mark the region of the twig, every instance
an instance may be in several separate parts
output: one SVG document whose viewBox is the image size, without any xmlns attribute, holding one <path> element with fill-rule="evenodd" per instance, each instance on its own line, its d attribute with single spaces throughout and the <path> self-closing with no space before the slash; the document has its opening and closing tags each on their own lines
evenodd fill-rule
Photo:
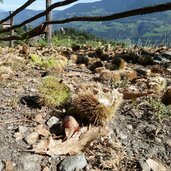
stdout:
<svg viewBox="0 0 171 171">
<path fill-rule="evenodd" d="M 24 119 L 13 119 L 15 120 L 11 119 L 9 120 L 3 120 L 5 121 L 1 120 L 0 121 L 0 125 L 8 124 L 12 123 L 21 122 L 34 122 L 32 120 Z"/>
</svg>

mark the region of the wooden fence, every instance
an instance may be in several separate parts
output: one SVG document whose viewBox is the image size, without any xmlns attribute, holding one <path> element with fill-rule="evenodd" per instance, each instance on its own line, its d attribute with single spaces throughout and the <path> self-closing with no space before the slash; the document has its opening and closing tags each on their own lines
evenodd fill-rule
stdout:
<svg viewBox="0 0 171 171">
<path fill-rule="evenodd" d="M 79 16 L 68 18 L 61 20 L 52 20 L 52 13 L 51 15 L 52 10 L 58 7 L 66 6 L 67 5 L 79 1 L 77 0 L 64 0 L 60 2 L 57 2 L 52 4 L 50 0 L 46 0 L 46 10 L 28 19 L 17 25 L 13 25 L 13 18 L 19 13 L 26 8 L 31 4 L 37 0 L 29 0 L 8 16 L 0 21 L 0 25 L 1 24 L 9 20 L 11 21 L 11 25 L 9 28 L 5 28 L 0 31 L 0 33 L 9 33 L 10 31 L 10 36 L 6 37 L 0 38 L 0 41 L 10 41 L 10 46 L 13 46 L 13 40 L 22 40 L 27 39 L 43 34 L 45 34 L 46 40 L 49 44 L 52 34 L 52 24 L 62 24 L 71 22 L 82 21 L 88 21 L 93 22 L 106 21 L 119 19 L 132 16 L 139 15 L 147 14 L 151 13 L 164 11 L 169 10 L 171 10 L 171 2 L 162 4 L 155 5 L 147 7 L 140 8 L 124 12 L 118 13 L 113 14 L 105 16 L 83 16 L 79 17 Z M 27 32 L 19 36 L 20 35 L 14 35 L 14 29 L 16 29 L 22 27 L 31 22 L 43 17 L 44 16 L 46 16 L 46 21 L 42 23 L 38 26 Z"/>
</svg>

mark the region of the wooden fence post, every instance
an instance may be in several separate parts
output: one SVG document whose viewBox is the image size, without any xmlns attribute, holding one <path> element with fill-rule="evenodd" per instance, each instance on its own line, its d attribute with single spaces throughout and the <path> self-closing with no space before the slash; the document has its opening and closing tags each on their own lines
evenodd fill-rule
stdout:
<svg viewBox="0 0 171 171">
<path fill-rule="evenodd" d="M 51 42 L 52 34 L 52 25 L 47 25 L 47 31 L 45 35 L 46 42 L 49 43 Z M 46 21 L 48 22 L 52 20 L 52 11 L 50 11 L 46 16 Z M 46 9 L 52 4 L 52 0 L 46 0 Z"/>
<path fill-rule="evenodd" d="M 12 16 L 10 19 L 10 26 L 11 28 L 14 24 L 14 21 Z M 14 41 L 12 40 L 10 40 L 9 45 L 10 47 L 14 47 Z M 13 36 L 14 36 L 14 30 L 13 28 L 10 32 L 10 37 Z M 12 11 L 10 11 L 9 13 L 11 16 L 12 12 Z"/>
</svg>

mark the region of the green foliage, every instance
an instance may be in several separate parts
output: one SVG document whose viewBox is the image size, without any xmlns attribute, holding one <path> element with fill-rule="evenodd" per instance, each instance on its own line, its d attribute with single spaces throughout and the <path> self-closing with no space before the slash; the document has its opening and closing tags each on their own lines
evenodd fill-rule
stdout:
<svg viewBox="0 0 171 171">
<path fill-rule="evenodd" d="M 58 37 L 62 36 L 63 37 L 67 36 L 66 37 L 70 36 L 71 39 L 77 39 L 78 41 L 78 37 L 81 38 L 81 41 L 88 40 L 93 40 L 91 39 L 96 40 L 101 40 L 95 36 L 94 35 L 83 31 L 79 31 L 73 28 L 64 28 L 63 30 L 59 30 L 54 32 L 55 37 L 56 36 L 60 36 Z"/>
<path fill-rule="evenodd" d="M 70 96 L 70 90 L 65 84 L 60 81 L 60 79 L 53 76 L 46 76 L 42 81 L 39 87 L 38 88 L 40 98 L 40 102 L 47 106 L 52 107 L 60 106 L 64 104 L 69 100 Z"/>
<path fill-rule="evenodd" d="M 33 63 L 41 66 L 43 64 L 42 59 L 41 57 L 35 54 L 31 54 L 30 57 L 30 58 Z"/>
<path fill-rule="evenodd" d="M 47 58 L 49 59 L 44 59 L 39 56 L 35 54 L 31 54 L 30 57 L 31 62 L 35 65 L 40 67 L 42 69 L 47 69 L 47 68 L 49 69 L 57 67 L 63 67 L 61 68 L 65 67 L 66 63 L 67 62 L 62 59 L 58 59 L 53 57 Z"/>
<path fill-rule="evenodd" d="M 56 59 L 52 58 L 51 58 L 47 60 L 43 60 L 42 62 L 42 66 L 46 68 L 50 68 L 54 67 L 59 63 Z"/>
<path fill-rule="evenodd" d="M 20 27 L 20 28 L 15 29 L 15 32 L 18 34 L 16 35 L 21 35 L 25 33 L 24 27 Z"/>
<path fill-rule="evenodd" d="M 44 47 L 48 44 L 47 43 L 45 39 L 44 38 L 40 38 L 38 41 L 39 46 Z"/>
<path fill-rule="evenodd" d="M 56 30 L 54 33 L 53 40 L 52 38 L 52 43 L 59 46 L 61 45 L 65 46 L 70 47 L 73 45 L 87 45 L 91 46 L 96 47 L 100 45 L 106 44 L 109 42 L 99 38 L 98 38 L 92 34 L 83 31 L 79 31 L 75 29 L 71 28 L 65 28 L 62 30 Z"/>
<path fill-rule="evenodd" d="M 151 97 L 147 99 L 147 103 L 150 107 L 154 109 L 154 114 L 155 114 L 161 123 L 163 120 L 171 117 L 171 106 L 167 106 L 163 104 L 160 100 L 161 99 L 156 98 L 156 99 Z"/>
<path fill-rule="evenodd" d="M 52 57 L 46 60 L 44 59 L 42 62 L 42 67 L 51 69 L 52 68 L 58 67 L 60 68 L 63 67 L 61 68 L 65 67 L 66 64 L 65 61 L 64 61 L 61 59 L 56 59 Z"/>
<path fill-rule="evenodd" d="M 148 14 L 142 17 L 136 16 L 112 21 L 102 22 L 76 22 L 66 25 L 69 27 L 73 27 L 78 28 L 83 31 L 88 31 L 98 36 L 98 37 L 102 37 L 106 39 L 111 40 L 122 42 L 127 41 L 128 37 L 134 45 L 135 44 L 139 44 L 141 41 L 141 44 L 146 46 L 160 44 L 162 43 L 167 44 L 171 44 L 171 37 L 170 39 L 171 31 L 171 12 L 167 10 L 167 12 Z M 96 15 L 100 15 L 103 13 L 100 8 L 96 9 L 91 10 L 93 11 L 87 9 L 86 12 L 80 14 L 85 15 L 92 15 L 96 12 Z"/>
<path fill-rule="evenodd" d="M 10 45 L 9 44 L 9 42 L 7 41 L 0 41 L 0 46 L 3 47 Z M 3 38 L 9 35 L 9 33 L 1 33 L 0 36 L 0 38 Z M 1 24 L 0 27 L 0 31 L 4 29 L 3 28 Z"/>
</svg>

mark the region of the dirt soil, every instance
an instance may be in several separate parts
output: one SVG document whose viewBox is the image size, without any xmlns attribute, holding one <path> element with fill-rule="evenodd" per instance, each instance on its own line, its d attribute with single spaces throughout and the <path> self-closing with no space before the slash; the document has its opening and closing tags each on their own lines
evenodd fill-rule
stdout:
<svg viewBox="0 0 171 171">
<path fill-rule="evenodd" d="M 171 170 L 171 112 L 168 106 L 162 105 L 167 108 L 167 115 L 160 106 L 156 109 L 152 102 L 148 102 L 150 98 L 155 99 L 156 104 L 161 103 L 161 98 L 167 87 L 171 86 L 171 49 L 166 47 L 146 48 L 142 48 L 132 47 L 131 49 L 127 48 L 118 47 L 101 51 L 93 48 L 85 47 L 74 51 L 70 48 L 60 47 L 28 47 L 28 52 L 24 51 L 22 45 L 15 48 L 0 48 L 0 135 L 0 164 L 7 170 L 10 164 L 12 170 L 18 170 L 22 157 L 30 154 L 35 155 L 41 169 L 52 168 L 49 170 L 56 170 L 58 164 L 64 159 L 66 155 L 61 155 L 53 157 L 47 155 L 35 154 L 29 151 L 32 146 L 25 141 L 25 137 L 33 132 L 34 128 L 40 123 L 36 117 L 42 115 L 42 122 L 46 125 L 47 120 L 53 116 L 57 117 L 56 113 L 65 111 L 65 109 L 56 109 L 36 104 L 35 100 L 38 94 L 37 88 L 44 76 L 49 75 L 57 75 L 73 88 L 79 85 L 94 85 L 98 84 L 111 89 L 115 88 L 124 94 L 124 100 L 118 111 L 116 116 L 110 121 L 109 125 L 111 132 L 110 136 L 105 136 L 93 141 L 84 153 L 88 164 L 83 170 L 128 171 L 154 170 L 154 171 L 161 170 L 160 167 L 166 170 Z M 61 55 L 70 60 L 64 70 L 59 73 L 59 70 L 44 68 L 30 61 L 29 54 L 36 54 L 46 58 Z M 103 67 L 109 70 L 122 71 L 127 70 L 136 71 L 137 75 L 132 78 L 128 77 L 121 78 L 121 81 L 111 81 L 111 79 L 99 78 L 100 73 L 95 69 Z M 164 88 L 162 84 L 154 82 L 160 87 L 157 90 L 150 86 L 150 77 L 161 77 L 165 79 L 167 84 Z M 127 65 L 123 68 L 111 61 L 116 57 L 125 60 Z M 156 162 L 158 166 L 156 170 L 149 161 Z M 133 96 L 135 91 L 139 91 L 137 97 Z M 128 91 L 130 97 L 126 96 Z M 150 60 L 143 60 L 148 58 Z"/>
</svg>

